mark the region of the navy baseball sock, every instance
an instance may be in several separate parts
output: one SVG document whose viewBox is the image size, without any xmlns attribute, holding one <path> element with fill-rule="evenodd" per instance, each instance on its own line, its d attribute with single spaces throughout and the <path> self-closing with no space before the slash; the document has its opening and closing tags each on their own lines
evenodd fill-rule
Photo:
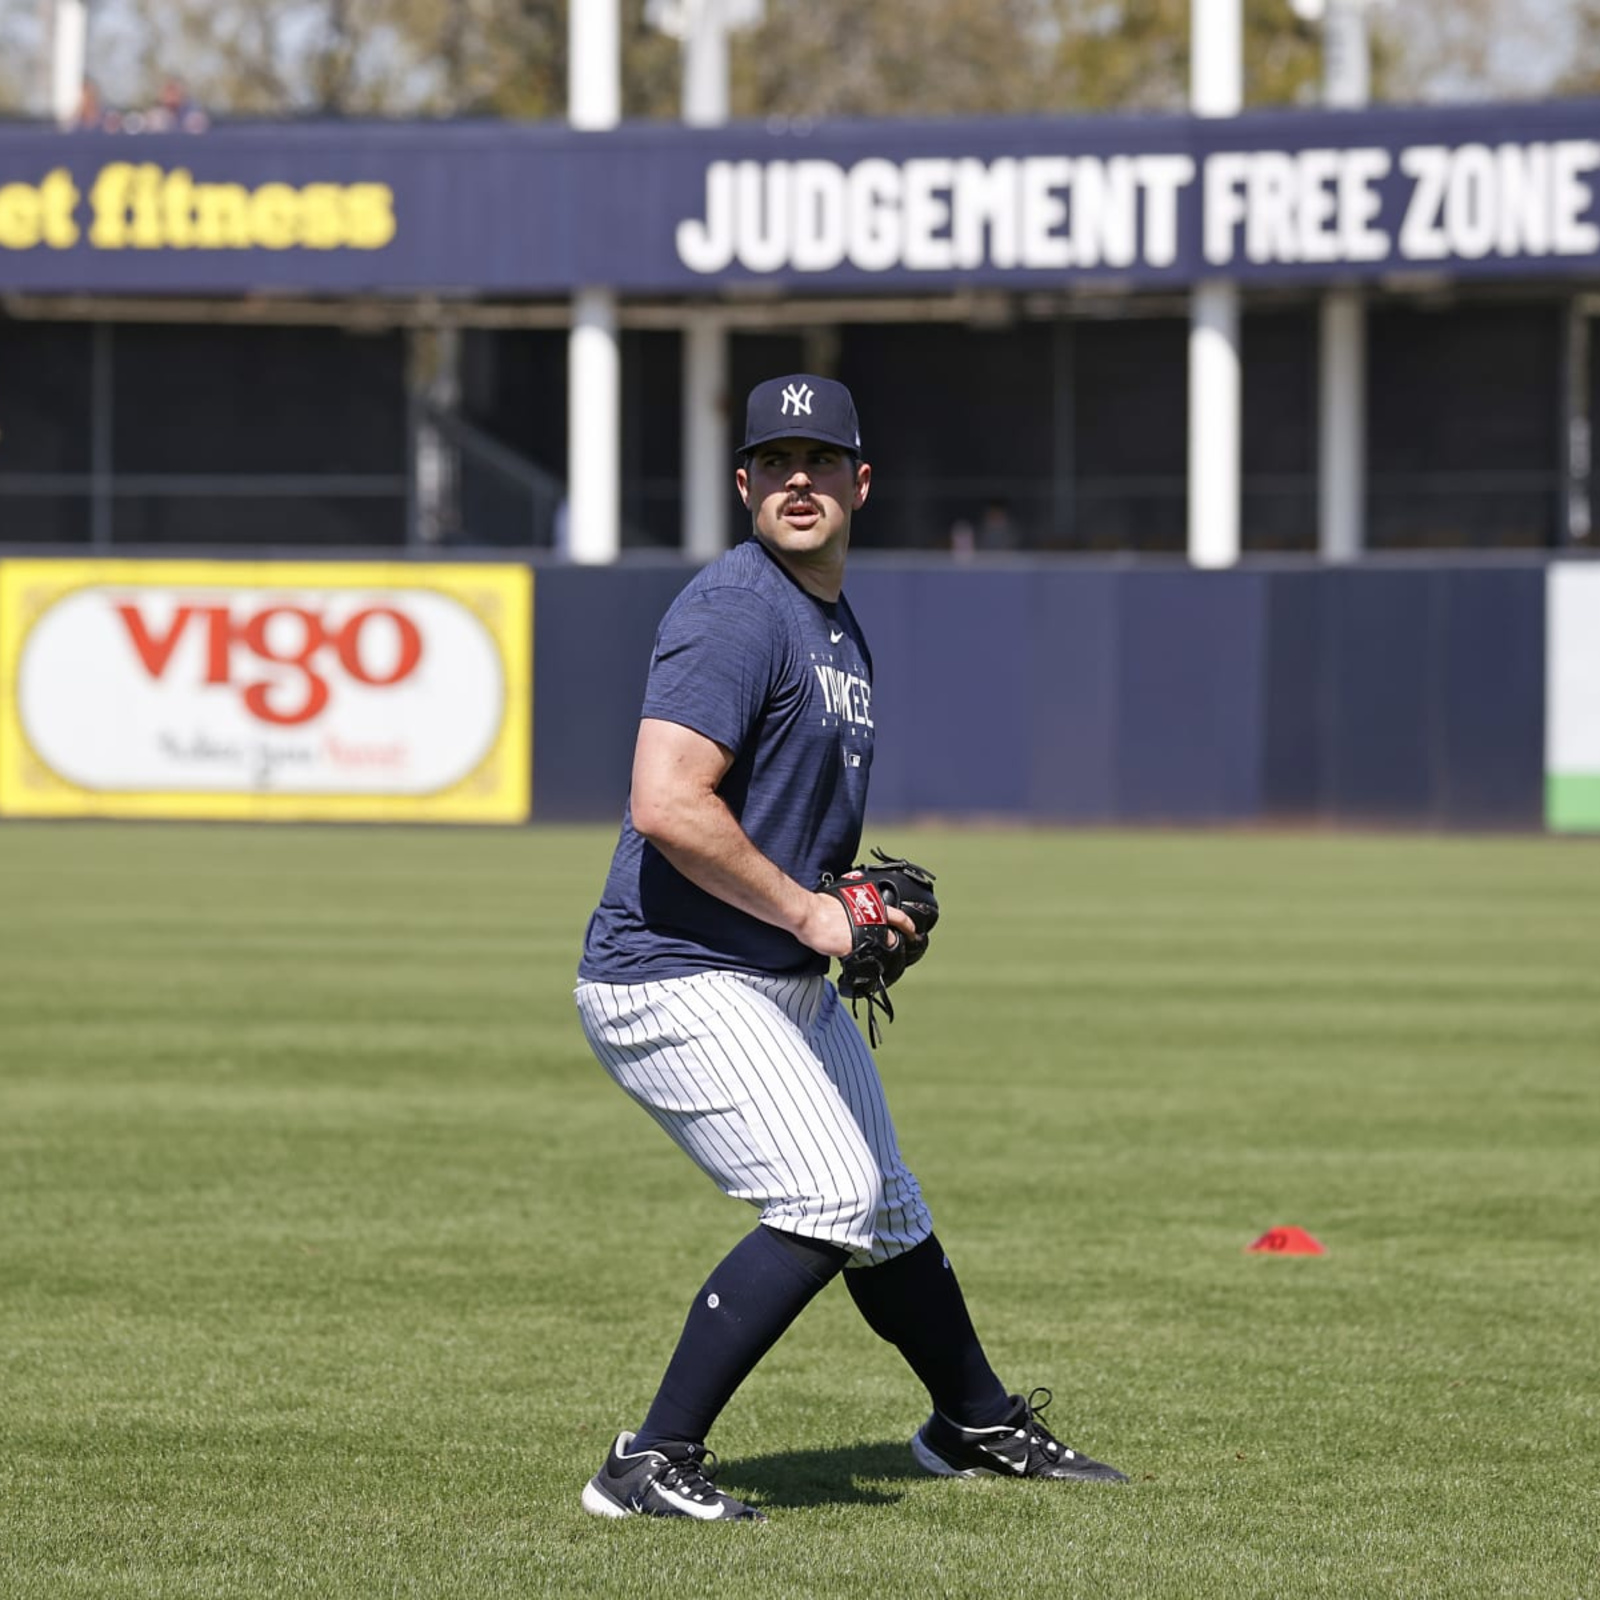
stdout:
<svg viewBox="0 0 1600 1600">
<path fill-rule="evenodd" d="M 935 1408 L 951 1421 L 965 1427 L 987 1427 L 1002 1424 L 1013 1411 L 1012 1399 L 989 1363 L 974 1328 L 957 1279 L 937 1239 L 931 1236 L 913 1249 L 878 1266 L 848 1270 L 843 1277 L 858 1308 L 872 1330 L 899 1350 L 929 1393 Z"/>
<path fill-rule="evenodd" d="M 703 1442 L 709 1429 L 738 1386 L 811 1300 L 839 1271 L 849 1251 L 757 1225 L 716 1267 L 691 1306 L 681 1337 L 647 1415 L 635 1439 L 633 1449 L 657 1448 L 668 1442 Z"/>
</svg>

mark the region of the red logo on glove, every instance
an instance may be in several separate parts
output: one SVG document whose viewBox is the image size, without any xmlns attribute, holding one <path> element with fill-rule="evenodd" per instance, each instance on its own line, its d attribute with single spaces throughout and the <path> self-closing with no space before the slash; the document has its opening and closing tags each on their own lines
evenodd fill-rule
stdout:
<svg viewBox="0 0 1600 1600">
<path fill-rule="evenodd" d="M 883 902 L 876 887 L 869 883 L 849 884 L 842 892 L 852 921 L 857 925 L 874 924 L 885 924 L 887 919 Z"/>
</svg>

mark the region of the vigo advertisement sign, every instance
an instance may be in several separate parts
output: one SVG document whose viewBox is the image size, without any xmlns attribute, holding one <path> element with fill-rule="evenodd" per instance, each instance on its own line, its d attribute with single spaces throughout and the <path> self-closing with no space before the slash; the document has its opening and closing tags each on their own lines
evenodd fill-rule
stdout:
<svg viewBox="0 0 1600 1600">
<path fill-rule="evenodd" d="M 0 564 L 0 811 L 6 814 L 517 822 L 529 810 L 531 573 L 516 567 L 14 561 Z"/>
</svg>

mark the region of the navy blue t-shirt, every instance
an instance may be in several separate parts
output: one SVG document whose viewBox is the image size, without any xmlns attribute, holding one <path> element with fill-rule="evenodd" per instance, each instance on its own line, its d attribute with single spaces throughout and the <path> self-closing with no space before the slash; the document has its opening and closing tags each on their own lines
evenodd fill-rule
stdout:
<svg viewBox="0 0 1600 1600">
<path fill-rule="evenodd" d="M 718 792 L 757 848 L 803 886 L 850 869 L 859 847 L 873 748 L 869 651 L 847 601 L 824 602 L 804 591 L 753 536 L 699 573 L 673 602 L 658 629 L 641 716 L 686 725 L 734 753 Z M 600 904 L 589 922 L 579 974 L 584 979 L 624 983 L 684 975 L 710 968 L 783 975 L 822 973 L 829 963 L 787 932 L 751 916 L 693 885 L 636 832 L 627 811 Z"/>
</svg>

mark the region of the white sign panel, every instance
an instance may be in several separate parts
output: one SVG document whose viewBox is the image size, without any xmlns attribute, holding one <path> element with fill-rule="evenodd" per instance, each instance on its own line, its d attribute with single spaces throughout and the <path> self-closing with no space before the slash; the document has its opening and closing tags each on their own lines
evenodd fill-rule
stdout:
<svg viewBox="0 0 1600 1600">
<path fill-rule="evenodd" d="M 1558 562 L 1547 574 L 1547 715 L 1546 730 L 1547 820 L 1552 828 L 1575 831 L 1600 830 L 1600 567 Z"/>
</svg>

